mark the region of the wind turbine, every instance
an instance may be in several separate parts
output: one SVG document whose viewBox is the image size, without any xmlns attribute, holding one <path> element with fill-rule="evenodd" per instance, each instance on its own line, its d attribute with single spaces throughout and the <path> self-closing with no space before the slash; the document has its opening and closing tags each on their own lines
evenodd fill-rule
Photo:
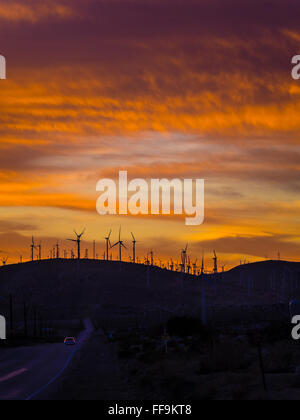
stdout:
<svg viewBox="0 0 300 420">
<path fill-rule="evenodd" d="M 186 249 L 182 249 L 181 254 L 181 268 L 182 272 L 185 272 L 186 268 L 187 253 L 188 245 L 188 243 L 185 248 Z"/>
<path fill-rule="evenodd" d="M 93 258 L 95 261 L 96 257 L 96 242 L 94 239 L 93 244 Z"/>
<path fill-rule="evenodd" d="M 34 261 L 34 249 L 36 249 L 36 246 L 34 241 L 34 237 L 32 235 L 32 243 L 30 247 L 31 247 L 31 261 Z"/>
<path fill-rule="evenodd" d="M 70 241 L 77 243 L 78 257 L 76 258 L 80 259 L 80 249 L 81 239 L 85 232 L 85 228 L 80 235 L 74 230 L 75 235 L 77 236 L 77 239 L 67 239 Z"/>
<path fill-rule="evenodd" d="M 131 233 L 133 239 L 132 244 L 133 242 L 133 262 L 135 265 L 136 261 L 136 244 L 137 242 L 132 232 Z"/>
<path fill-rule="evenodd" d="M 113 247 L 111 245 L 110 238 L 112 231 L 111 229 L 107 237 L 105 238 L 106 242 L 106 259 L 108 262 L 109 258 L 109 248 Z M 105 256 L 104 254 L 104 258 L 105 260 Z"/>
<path fill-rule="evenodd" d="M 154 266 L 154 253 L 152 249 L 150 252 L 150 265 L 153 266 Z"/>
<path fill-rule="evenodd" d="M 202 256 L 202 260 L 201 271 L 201 275 L 205 274 L 204 273 L 204 252 L 203 250 Z"/>
<path fill-rule="evenodd" d="M 126 249 L 128 248 L 124 245 L 124 241 L 121 240 L 121 229 L 120 227 L 119 234 L 119 241 L 112 246 L 110 247 L 113 248 L 118 245 L 119 245 L 119 261 L 122 262 L 122 247 Z"/>
<path fill-rule="evenodd" d="M 3 266 L 5 266 L 8 260 L 8 256 L 3 258 L 2 257 L 2 262 Z"/>
<path fill-rule="evenodd" d="M 207 318 L 206 307 L 206 296 L 205 283 L 204 270 L 205 272 L 204 263 L 204 251 L 203 249 L 202 256 L 201 273 L 200 277 L 201 283 L 201 318 L 203 325 L 206 325 Z"/>
<path fill-rule="evenodd" d="M 190 257 L 188 257 L 187 260 L 187 268 L 188 274 L 190 274 L 191 268 L 191 264 Z"/>
<path fill-rule="evenodd" d="M 193 275 L 196 275 L 197 273 L 197 263 L 198 259 L 197 258 L 193 264 Z"/>
<path fill-rule="evenodd" d="M 217 274 L 218 272 L 218 259 L 215 249 L 214 251 L 214 255 L 213 259 L 214 263 L 214 271 L 213 269 L 214 274 Z"/>
<path fill-rule="evenodd" d="M 56 259 L 59 259 L 60 257 L 60 249 L 59 244 L 57 241 L 56 248 Z"/>
<path fill-rule="evenodd" d="M 42 247 L 41 243 L 36 247 L 38 248 L 38 252 L 39 256 L 38 257 L 40 261 L 42 258 Z"/>
</svg>

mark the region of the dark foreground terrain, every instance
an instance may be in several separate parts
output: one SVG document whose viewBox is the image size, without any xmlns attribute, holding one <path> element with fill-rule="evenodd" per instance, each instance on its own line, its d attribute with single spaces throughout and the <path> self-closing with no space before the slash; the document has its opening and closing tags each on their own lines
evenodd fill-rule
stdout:
<svg viewBox="0 0 300 420">
<path fill-rule="evenodd" d="M 292 340 L 288 301 L 300 298 L 300 264 L 274 261 L 245 265 L 215 276 L 207 275 L 203 278 L 141 265 L 87 260 L 49 260 L 0 268 L 0 311 L 7 319 L 8 340 L 0 342 L 0 399 L 97 399 L 101 400 L 156 399 L 190 400 L 225 399 L 300 399 L 300 358 L 299 343 Z M 65 348 L 63 338 L 69 335 L 81 336 L 77 348 Z"/>
<path fill-rule="evenodd" d="M 288 325 L 273 324 L 272 327 L 261 332 L 261 350 L 263 369 L 261 369 L 258 344 L 251 333 L 239 335 L 214 333 L 206 335 L 196 332 L 191 336 L 170 335 L 166 345 L 165 336 L 154 330 L 138 334 L 116 335 L 112 341 L 108 341 L 101 332 L 97 332 L 68 373 L 63 376 L 55 393 L 49 399 L 90 400 L 167 400 L 176 401 L 205 400 L 300 400 L 300 352 L 299 343 L 291 341 Z"/>
</svg>

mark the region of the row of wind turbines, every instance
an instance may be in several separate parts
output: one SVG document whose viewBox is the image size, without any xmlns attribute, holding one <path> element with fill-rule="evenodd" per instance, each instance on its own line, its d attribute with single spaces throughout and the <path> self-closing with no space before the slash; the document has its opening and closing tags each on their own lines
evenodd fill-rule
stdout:
<svg viewBox="0 0 300 420">
<path fill-rule="evenodd" d="M 167 263 L 163 263 L 158 257 L 158 263 L 154 257 L 154 253 L 152 249 L 148 251 L 146 256 L 142 259 L 137 256 L 136 247 L 138 242 L 131 231 L 132 253 L 129 257 L 130 262 L 136 264 L 143 264 L 149 266 L 158 266 L 163 269 L 194 275 L 198 275 L 202 273 L 213 273 L 215 274 L 219 272 L 218 265 L 218 258 L 215 250 L 213 253 L 213 258 L 214 266 L 213 271 L 208 271 L 204 269 L 204 252 L 202 256 L 202 264 L 199 268 L 197 259 L 192 262 L 188 252 L 188 244 L 181 251 L 180 262 L 175 262 L 172 257 Z M 110 261 L 113 259 L 112 253 L 112 249 L 118 247 L 118 261 L 124 262 L 123 251 L 128 249 L 122 237 L 122 229 L 120 226 L 117 242 L 112 243 L 111 239 L 112 233 L 112 228 L 105 237 L 105 251 L 103 254 L 103 260 Z M 75 238 L 69 238 L 66 240 L 76 244 L 77 252 L 77 257 L 75 254 L 73 249 L 71 249 L 71 259 L 82 259 L 82 239 L 86 231 L 86 228 L 80 234 L 74 229 Z M 33 236 L 30 247 L 31 261 L 38 260 L 42 260 L 42 243 L 36 244 Z M 56 243 L 54 247 L 50 250 L 49 259 L 61 259 L 60 247 L 59 243 Z M 98 254 L 96 254 L 96 243 L 94 240 L 93 245 L 93 259 L 98 259 Z M 68 256 L 68 252 L 64 250 L 63 256 L 66 260 Z M 88 260 L 88 249 L 86 249 L 84 258 Z M 226 265 L 222 265 L 222 272 L 224 272 Z M 22 256 L 19 261 L 22 262 Z M 35 251 L 37 251 L 37 255 L 35 255 Z"/>
</svg>

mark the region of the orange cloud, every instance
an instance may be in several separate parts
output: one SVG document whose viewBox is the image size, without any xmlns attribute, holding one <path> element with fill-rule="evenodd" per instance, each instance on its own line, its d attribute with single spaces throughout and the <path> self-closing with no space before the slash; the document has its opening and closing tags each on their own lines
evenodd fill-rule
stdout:
<svg viewBox="0 0 300 420">
<path fill-rule="evenodd" d="M 63 3 L 55 1 L 51 2 L 51 3 L 35 1 L 24 4 L 23 2 L 12 0 L 7 1 L 3 0 L 0 5 L 0 20 L 12 22 L 20 22 L 24 21 L 32 23 L 51 17 L 62 19 L 69 18 L 74 15 L 72 8 Z"/>
</svg>

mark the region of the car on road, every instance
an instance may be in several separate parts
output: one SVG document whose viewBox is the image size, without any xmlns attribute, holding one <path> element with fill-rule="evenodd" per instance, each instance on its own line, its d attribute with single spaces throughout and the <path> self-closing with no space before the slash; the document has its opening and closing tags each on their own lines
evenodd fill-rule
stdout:
<svg viewBox="0 0 300 420">
<path fill-rule="evenodd" d="M 73 337 L 66 337 L 64 341 L 64 344 L 68 346 L 76 345 L 76 339 Z"/>
</svg>

